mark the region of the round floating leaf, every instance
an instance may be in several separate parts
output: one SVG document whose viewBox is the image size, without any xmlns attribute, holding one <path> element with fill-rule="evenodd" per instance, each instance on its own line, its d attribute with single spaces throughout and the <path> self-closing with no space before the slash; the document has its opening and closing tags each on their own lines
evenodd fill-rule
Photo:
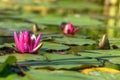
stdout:
<svg viewBox="0 0 120 80">
<path fill-rule="evenodd" d="M 9 70 L 11 65 L 12 67 L 12 64 L 17 62 L 17 60 L 15 56 L 8 56 L 4 63 L 0 66 L 0 73 L 3 72 L 4 72 L 5 68 L 7 68 L 8 66 Z M 0 76 L 1 76 L 1 75 L 0 74 Z"/>
<path fill-rule="evenodd" d="M 13 35 L 13 32 L 16 31 L 29 30 L 31 30 L 33 25 L 34 24 L 22 22 L 6 22 L 8 23 L 4 22 L 0 22 L 0 26 L 1 30 L 0 31 L 10 35 L 10 34 Z M 45 29 L 47 27 L 39 24 L 38 23 L 38 28 L 41 29 Z"/>
<path fill-rule="evenodd" d="M 49 32 L 47 33 L 42 33 L 42 38 L 40 39 L 45 40 L 49 40 L 55 38 L 63 38 L 64 36 L 64 34 L 55 33 Z M 91 38 L 89 36 L 81 35 L 77 35 L 76 33 L 75 37 L 80 38 L 85 38 L 83 39 Z M 72 37 L 72 35 L 69 35 L 69 37 Z"/>
<path fill-rule="evenodd" d="M 40 70 L 42 69 L 38 70 L 31 69 L 29 72 L 26 73 L 30 76 L 31 79 L 36 80 L 41 80 L 39 79 L 45 80 L 49 80 L 47 79 L 52 80 L 57 80 L 55 79 L 62 80 L 81 80 L 79 79 L 84 80 L 96 80 L 96 79 L 99 80 L 98 78 L 95 79 L 93 76 L 87 75 L 82 74 L 74 71 L 70 71 L 58 70 L 53 71 L 45 70 Z M 24 77 L 23 78 L 23 79 L 28 77 L 26 76 Z"/>
<path fill-rule="evenodd" d="M 55 79 L 62 80 L 81 80 L 79 79 L 84 80 L 119 80 L 120 78 L 120 76 L 119 72 L 118 74 L 104 73 L 106 72 L 102 73 L 104 72 L 98 72 L 100 71 L 93 72 L 89 75 L 82 74 L 78 72 L 74 71 L 57 70 L 53 71 L 46 70 L 40 69 L 29 69 L 31 70 L 27 71 L 25 76 L 20 77 L 19 75 L 15 74 L 11 74 L 5 77 L 0 77 L 0 80 L 14 80 L 12 79 L 17 80 L 31 80 L 29 79 L 36 80 L 42 80 L 40 79 L 45 80 L 49 80 L 47 79 L 52 80 L 57 80 Z"/>
<path fill-rule="evenodd" d="M 40 60 L 42 60 L 42 62 L 40 61 L 35 63 L 40 64 L 35 66 L 39 66 L 40 68 L 43 67 L 41 68 L 50 67 L 56 69 L 69 69 L 80 68 L 78 69 L 82 68 L 82 66 L 83 64 L 88 65 L 93 65 L 97 66 L 102 64 L 95 59 L 90 59 L 86 57 L 79 56 L 68 54 L 63 54 L 65 55 L 59 54 L 44 54 L 44 56 L 41 56 Z M 35 65 L 34 62 L 33 65 Z M 28 64 L 29 66 L 29 63 Z"/>
<path fill-rule="evenodd" d="M 66 18 L 65 19 L 66 22 L 70 22 L 76 26 L 81 27 L 93 28 L 97 27 L 95 28 L 99 27 L 101 27 L 97 25 L 101 25 L 101 22 L 95 19 L 93 19 L 87 16 L 83 16 L 77 17 L 73 16 L 73 17 L 70 16 Z"/>
<path fill-rule="evenodd" d="M 47 42 L 43 42 L 43 43 L 42 49 L 49 50 L 53 50 L 57 51 L 64 50 L 68 50 L 69 48 L 70 47 L 65 45 L 53 43 Z"/>
<path fill-rule="evenodd" d="M 8 56 L 12 55 L 10 56 L 15 56 L 18 62 L 23 61 L 27 61 L 31 60 L 29 61 L 35 60 L 39 60 L 41 55 L 28 54 L 22 54 L 18 53 L 20 54 L 16 53 L 11 54 L 9 55 L 9 54 L 2 56 L 0 56 L 0 62 L 6 61 L 4 60 L 7 59 Z"/>
<path fill-rule="evenodd" d="M 99 62 L 103 62 L 101 63 L 105 65 L 102 66 L 109 67 L 115 69 L 116 69 L 120 70 L 120 65 L 119 67 L 120 62 L 119 64 L 120 58 L 120 50 L 88 50 L 86 51 L 77 53 L 80 55 L 84 57 L 88 57 L 93 59 L 97 59 L 101 61 Z"/>
<path fill-rule="evenodd" d="M 47 16 L 40 18 L 41 17 L 37 18 L 39 17 L 35 18 L 32 18 L 31 21 L 39 24 L 53 25 L 61 26 L 59 25 L 63 22 L 70 22 L 74 25 L 80 27 L 94 28 L 97 27 L 97 28 L 101 27 L 97 25 L 101 25 L 101 22 L 95 19 L 93 19 L 88 16 L 72 17 L 70 17 L 74 15 L 72 15 L 69 17 L 63 18 L 59 16 L 55 17 Z"/>
<path fill-rule="evenodd" d="M 72 10 L 70 9 L 79 10 L 101 10 L 102 8 L 103 7 L 96 5 L 98 4 L 92 3 L 90 3 L 86 1 L 82 0 L 78 1 L 80 0 L 76 0 L 73 4 L 73 1 L 69 1 L 69 4 L 70 5 L 65 5 L 68 4 L 68 1 L 66 0 L 62 1 L 64 0 L 62 0 L 58 1 L 55 5 L 56 5 L 56 8 L 61 8 L 69 10 L 68 9 Z"/>
<path fill-rule="evenodd" d="M 119 62 L 120 60 L 120 50 L 86 50 L 88 51 L 82 52 L 77 53 L 81 55 L 81 56 L 95 58 L 105 60 L 107 60 L 115 64 L 120 64 Z"/>
<path fill-rule="evenodd" d="M 44 17 L 40 18 L 41 17 L 37 18 L 34 18 L 30 20 L 39 24 L 54 25 L 60 25 L 63 21 L 63 19 L 62 18 L 58 18 L 57 16 L 57 18 L 53 17 Z"/>
<path fill-rule="evenodd" d="M 10 74 L 5 77 L 0 77 L 0 80 L 14 80 L 12 79 L 17 80 L 22 80 L 24 79 L 20 79 L 18 75 L 19 74 L 12 74 L 14 73 Z M 25 79 L 23 80 L 27 80 L 29 79 Z"/>
<path fill-rule="evenodd" d="M 14 53 L 16 54 L 11 54 L 11 55 L 16 57 L 17 59 L 18 64 L 20 65 L 25 64 L 31 66 L 39 66 L 40 68 L 51 67 L 55 69 L 71 69 L 78 68 L 78 69 L 82 68 L 83 63 L 85 65 L 93 65 L 97 66 L 102 64 L 95 59 L 90 59 L 86 57 L 79 56 L 67 54 L 66 55 L 64 54 L 65 55 L 59 54 L 53 54 L 47 53 L 43 54 L 43 57 L 42 55 L 26 54 L 20 54 Z M 0 58 L 0 62 L 6 61 L 4 60 L 10 55 L 4 55 L 6 56 L 1 56 Z"/>
<path fill-rule="evenodd" d="M 12 43 L 5 43 L 2 45 L 0 45 L 0 48 L 6 47 L 11 48 L 13 44 L 14 45 L 16 44 Z"/>
<path fill-rule="evenodd" d="M 54 38 L 54 41 L 57 42 L 70 45 L 83 45 L 90 44 L 91 45 L 97 43 L 95 41 L 90 39 L 86 39 L 76 38 L 65 37 L 63 38 Z"/>
<path fill-rule="evenodd" d="M 42 33 L 42 38 L 40 39 L 44 41 L 51 40 L 52 40 L 52 38 L 56 37 L 54 38 L 59 37 L 63 37 L 63 34 L 53 33 L 49 33 L 51 32 L 47 33 Z"/>
</svg>

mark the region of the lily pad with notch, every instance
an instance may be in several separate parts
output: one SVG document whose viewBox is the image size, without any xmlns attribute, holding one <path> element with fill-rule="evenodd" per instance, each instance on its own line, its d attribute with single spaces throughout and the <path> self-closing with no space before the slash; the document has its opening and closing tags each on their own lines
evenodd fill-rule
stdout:
<svg viewBox="0 0 120 80">
<path fill-rule="evenodd" d="M 86 57 L 94 58 L 102 60 L 107 60 L 111 62 L 112 63 L 116 64 L 120 64 L 119 62 L 120 60 L 120 50 L 87 50 L 83 52 L 79 52 L 78 54 L 81 54 L 79 55 Z"/>
<path fill-rule="evenodd" d="M 85 65 L 98 66 L 102 64 L 95 59 L 91 59 L 87 57 L 78 56 L 70 54 L 63 54 L 65 55 L 59 54 L 53 54 L 47 53 L 45 54 L 43 55 L 45 56 L 41 56 L 40 60 L 43 60 L 41 61 L 37 61 L 34 63 L 33 61 L 32 67 L 46 68 L 44 69 L 48 68 L 57 69 L 79 69 L 83 68 L 83 65 Z M 27 63 L 28 65 L 31 63 Z"/>
</svg>

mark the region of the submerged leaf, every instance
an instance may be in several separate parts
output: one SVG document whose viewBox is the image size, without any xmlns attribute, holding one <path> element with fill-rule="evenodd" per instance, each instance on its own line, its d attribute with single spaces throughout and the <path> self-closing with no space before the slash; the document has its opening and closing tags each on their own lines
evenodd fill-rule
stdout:
<svg viewBox="0 0 120 80">
<path fill-rule="evenodd" d="M 17 60 L 16 57 L 12 56 L 10 56 L 4 61 L 6 62 L 2 63 L 2 65 L 0 67 L 0 75 L 1 77 L 9 75 L 11 72 L 12 74 L 11 70 L 11 66 L 12 66 L 14 62 L 15 64 Z"/>
</svg>

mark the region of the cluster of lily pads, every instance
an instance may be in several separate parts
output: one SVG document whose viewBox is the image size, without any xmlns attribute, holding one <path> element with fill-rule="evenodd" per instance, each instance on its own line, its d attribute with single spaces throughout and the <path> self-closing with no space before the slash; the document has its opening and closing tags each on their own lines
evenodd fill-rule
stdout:
<svg viewBox="0 0 120 80">
<path fill-rule="evenodd" d="M 104 50 L 106 51 L 98 50 L 97 52 L 93 50 L 89 50 L 79 51 L 77 53 L 77 55 L 71 54 L 67 55 L 66 56 L 65 51 L 59 51 L 58 46 L 59 47 L 60 47 L 60 45 L 62 50 L 66 49 L 70 49 L 69 48 L 69 46 L 72 46 L 76 47 L 71 50 L 79 50 L 80 48 L 79 46 L 75 46 L 73 45 L 78 45 L 92 44 L 96 43 L 96 42 L 90 39 L 84 39 L 78 38 L 81 36 L 77 36 L 77 38 L 75 34 L 79 29 L 79 28 L 70 23 L 63 23 L 60 25 L 60 29 L 61 29 L 64 36 L 60 37 L 54 38 L 54 45 L 49 42 L 45 41 L 43 35 L 40 33 L 39 32 L 37 36 L 34 34 L 31 35 L 29 31 L 27 30 L 21 31 L 20 33 L 14 32 L 14 38 L 15 44 L 14 51 L 21 53 L 19 54 L 11 54 L 15 56 L 10 56 L 2 65 L 8 66 L 6 65 L 9 64 L 13 66 L 13 62 L 14 64 L 17 60 L 18 67 L 19 66 L 18 68 L 24 65 L 31 66 L 35 65 L 36 68 L 41 68 L 50 69 L 51 71 L 51 67 L 54 70 L 62 70 L 66 69 L 71 70 L 76 70 L 82 72 L 80 73 L 88 74 L 93 71 L 94 73 L 94 70 L 98 71 L 102 71 L 114 73 L 119 73 L 119 71 L 114 69 L 108 68 L 99 67 L 99 66 L 103 66 L 103 64 L 108 67 L 111 67 L 105 64 L 110 64 L 107 62 L 101 62 L 105 60 L 105 59 L 110 60 L 106 57 L 104 56 L 110 55 L 110 57 L 114 56 L 110 53 L 108 54 L 107 52 L 109 51 Z M 100 39 L 97 47 L 100 49 L 110 49 L 110 46 L 109 41 L 106 34 L 101 38 L 103 39 Z M 35 54 L 40 51 L 41 46 L 42 48 L 43 49 L 48 48 L 48 46 L 50 46 L 49 49 L 54 49 L 58 50 L 58 52 L 54 52 L 59 54 L 57 54 L 43 53 L 39 55 L 33 55 L 35 52 Z M 5 60 L 8 55 L 4 55 L 6 56 L 3 56 L 4 60 Z M 35 32 L 36 32 L 36 28 L 34 27 L 37 25 L 34 25 L 33 27 Z M 113 65 L 119 69 L 119 66 L 113 64 Z M 101 54 L 101 52 L 106 52 L 106 53 Z M 56 44 L 58 41 L 60 44 Z M 119 56 L 119 54 L 116 54 L 116 56 Z M 10 61 L 13 60 L 10 64 L 9 60 Z M 2 60 L 2 56 L 1 59 L 2 63 L 3 62 Z M 43 39 L 43 42 L 40 40 Z M 62 45 L 61 44 L 65 44 L 64 46 Z M 67 47 L 66 44 L 69 45 Z M 73 52 L 71 51 L 70 51 L 71 53 Z M 21 73 L 24 74 L 24 72 Z M 28 53 L 30 54 L 25 54 Z M 60 55 L 63 54 L 65 55 Z M 83 37 L 85 37 L 84 35 Z M 84 43 L 85 40 L 85 44 Z M 15 64 L 14 66 L 16 66 Z M 113 66 L 112 68 L 114 68 Z M 19 72 L 21 72 L 20 70 Z M 32 60 L 34 61 L 31 61 Z"/>
<path fill-rule="evenodd" d="M 25 31 L 21 32 L 18 34 L 15 32 L 14 33 L 14 38 L 16 45 L 16 49 L 15 50 L 21 53 L 33 53 L 40 49 L 42 47 L 42 43 L 39 44 L 41 36 L 41 35 L 40 33 L 37 37 L 33 34 L 31 37 L 30 34 L 26 29 Z M 67 35 L 71 34 L 72 35 L 76 34 L 74 33 L 76 32 L 80 29 L 75 27 L 70 23 L 66 23 L 68 24 L 63 24 L 61 25 L 61 29 L 62 29 L 64 34 Z"/>
</svg>

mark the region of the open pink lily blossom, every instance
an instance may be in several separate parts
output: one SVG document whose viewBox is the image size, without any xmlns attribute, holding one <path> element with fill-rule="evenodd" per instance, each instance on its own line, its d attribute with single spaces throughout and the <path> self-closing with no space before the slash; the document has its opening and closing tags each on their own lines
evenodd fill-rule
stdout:
<svg viewBox="0 0 120 80">
<path fill-rule="evenodd" d="M 61 29 L 63 30 L 64 34 L 70 34 L 75 35 L 73 34 L 79 30 L 80 29 L 75 27 L 70 23 L 65 24 L 67 25 L 61 25 Z"/>
<path fill-rule="evenodd" d="M 34 35 L 30 36 L 30 33 L 27 31 L 22 31 L 24 32 L 20 32 L 18 35 L 15 31 L 14 34 L 14 38 L 16 45 L 17 52 L 18 51 L 22 53 L 33 53 L 37 51 L 37 50 L 41 48 L 42 44 L 41 42 L 39 45 L 40 37 L 41 39 L 41 35 L 40 33 L 37 37 Z"/>
</svg>

